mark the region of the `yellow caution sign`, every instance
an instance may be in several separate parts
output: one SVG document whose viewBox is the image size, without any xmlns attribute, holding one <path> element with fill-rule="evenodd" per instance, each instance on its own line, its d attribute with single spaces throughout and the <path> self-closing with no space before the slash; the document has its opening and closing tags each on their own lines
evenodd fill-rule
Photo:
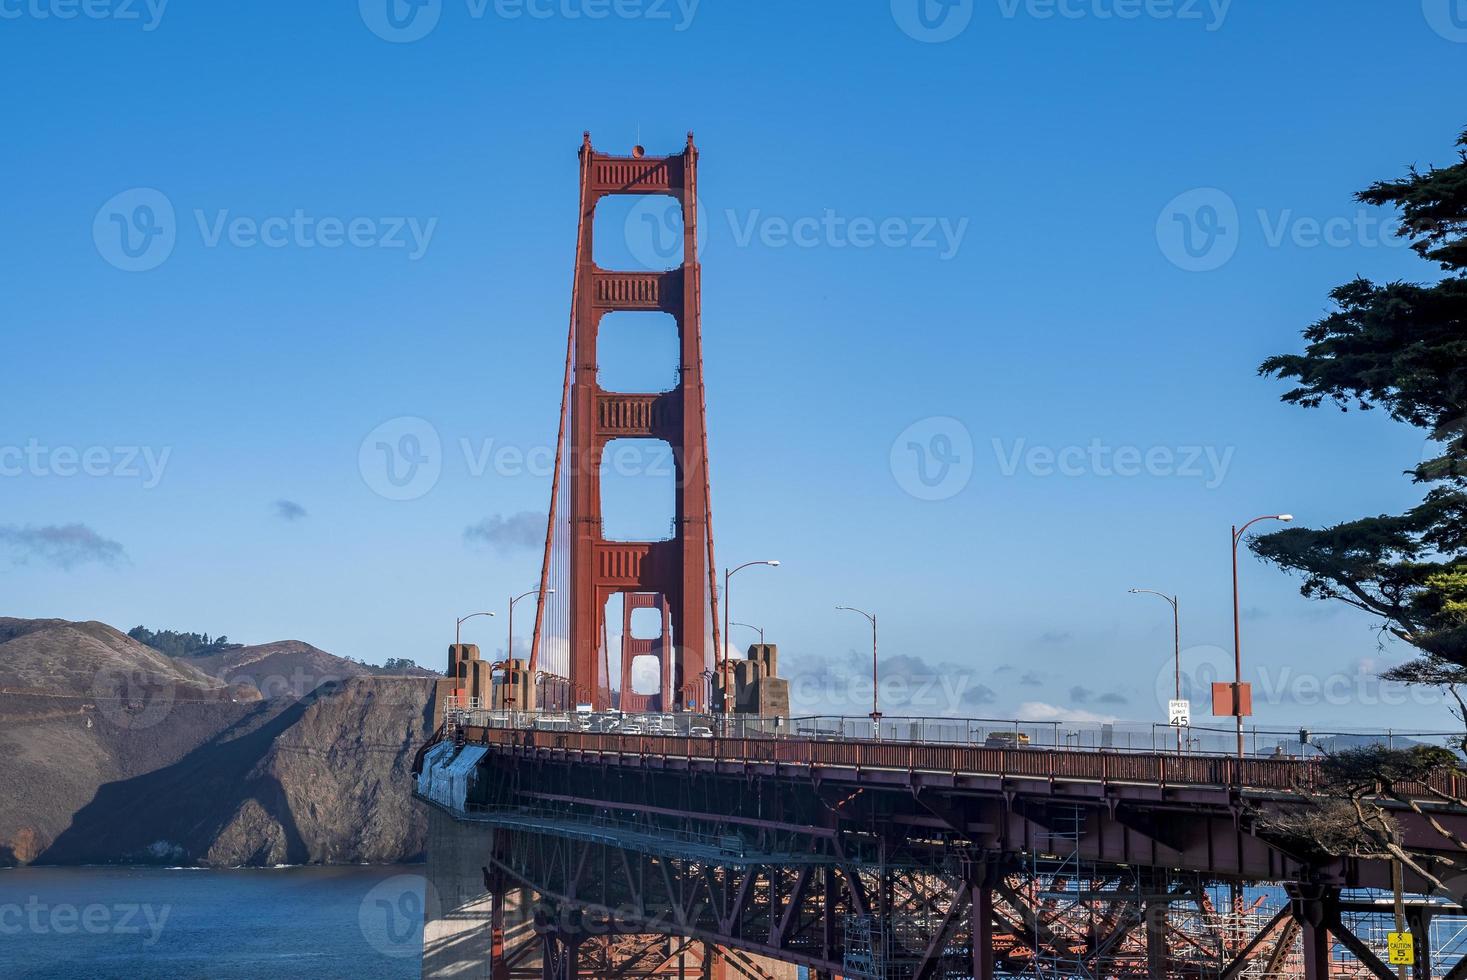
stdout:
<svg viewBox="0 0 1467 980">
<path fill-rule="evenodd" d="M 1415 964 L 1414 944 L 1414 935 L 1409 932 L 1389 932 L 1388 940 L 1389 961 L 1391 965 L 1405 965 L 1409 966 Z"/>
</svg>

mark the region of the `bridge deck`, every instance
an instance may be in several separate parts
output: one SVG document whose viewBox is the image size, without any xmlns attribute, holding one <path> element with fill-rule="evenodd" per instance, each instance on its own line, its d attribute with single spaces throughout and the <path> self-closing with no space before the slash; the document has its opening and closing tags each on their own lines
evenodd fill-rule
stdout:
<svg viewBox="0 0 1467 980">
<path fill-rule="evenodd" d="M 1230 756 L 1027 748 L 1009 748 L 866 740 L 840 740 L 793 737 L 732 738 L 559 732 L 470 726 L 463 731 L 467 742 L 486 746 L 594 757 L 595 761 L 644 766 L 797 768 L 946 777 L 954 782 L 970 777 L 1015 781 L 1034 781 L 1165 788 L 1205 788 L 1267 793 L 1311 794 L 1325 788 L 1322 768 L 1318 760 L 1237 758 Z M 1400 783 L 1394 788 L 1403 795 L 1420 799 L 1461 798 L 1467 790 L 1462 776 L 1452 771 L 1434 775 L 1429 783 Z"/>
</svg>

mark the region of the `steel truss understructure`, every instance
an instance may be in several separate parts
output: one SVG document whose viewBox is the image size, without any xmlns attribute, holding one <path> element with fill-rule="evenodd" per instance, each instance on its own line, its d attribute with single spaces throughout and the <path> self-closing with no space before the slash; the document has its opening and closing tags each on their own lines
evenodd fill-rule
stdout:
<svg viewBox="0 0 1467 980">
<path fill-rule="evenodd" d="M 737 763 L 724 748 L 668 754 L 587 749 L 589 736 L 506 732 L 469 727 L 457 739 L 485 748 L 476 784 L 455 819 L 479 826 L 492 844 L 484 871 L 490 892 L 524 891 L 536 909 L 533 939 L 499 949 L 497 977 L 770 976 L 769 962 L 805 967 L 815 976 L 881 979 L 1002 977 L 1137 978 L 1396 977 L 1382 961 L 1391 908 L 1380 901 L 1378 868 L 1367 862 L 1310 864 L 1258 832 L 1238 804 L 1239 790 L 1022 779 L 809 766 L 749 758 Z M 1424 964 L 1414 978 L 1467 977 L 1460 906 L 1422 896 L 1419 886 L 1407 909 Z M 1403 833 L 1417 833 L 1403 813 Z"/>
</svg>

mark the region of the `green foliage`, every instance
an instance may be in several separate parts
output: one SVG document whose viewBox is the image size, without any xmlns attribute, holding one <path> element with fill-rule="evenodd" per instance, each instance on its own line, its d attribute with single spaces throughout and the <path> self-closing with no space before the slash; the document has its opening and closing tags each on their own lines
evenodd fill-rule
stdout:
<svg viewBox="0 0 1467 980">
<path fill-rule="evenodd" d="M 1396 749 L 1378 744 L 1342 751 L 1329 756 L 1322 764 L 1322 774 L 1330 784 L 1349 795 L 1358 795 L 1374 792 L 1377 786 L 1389 795 L 1402 783 L 1425 781 L 1437 773 L 1454 769 L 1459 763 L 1458 757 L 1448 749 L 1435 746 L 1418 745 L 1407 749 Z"/>
<path fill-rule="evenodd" d="M 187 633 L 168 630 L 152 631 L 140 625 L 127 632 L 129 637 L 171 657 L 196 657 L 207 656 L 221 652 L 241 648 L 242 644 L 230 643 L 225 635 L 210 639 L 209 634 Z"/>
<path fill-rule="evenodd" d="M 408 658 L 388 658 L 383 665 L 382 669 L 387 672 L 400 671 L 407 671 L 418 667 L 416 662 Z"/>
<path fill-rule="evenodd" d="M 1329 403 L 1345 411 L 1383 409 L 1396 419 L 1419 428 L 1442 447 L 1440 454 L 1411 471 L 1415 481 L 1434 485 L 1421 504 L 1403 514 L 1363 518 L 1323 529 L 1293 528 L 1258 538 L 1251 545 L 1257 555 L 1303 577 L 1305 597 L 1346 602 L 1382 618 L 1384 629 L 1425 653 L 1421 676 L 1431 675 L 1431 661 L 1467 666 L 1467 151 L 1460 151 L 1458 164 L 1424 173 L 1412 168 L 1403 179 L 1376 183 L 1356 197 L 1365 204 L 1397 207 L 1402 214 L 1398 232 L 1423 259 L 1436 263 L 1449 274 L 1433 285 L 1396 282 L 1380 286 L 1361 277 L 1332 291 L 1336 309 L 1304 331 L 1305 352 L 1271 357 L 1259 372 L 1296 382 L 1282 400 L 1311 409 Z M 1467 148 L 1467 132 L 1457 143 Z"/>
</svg>

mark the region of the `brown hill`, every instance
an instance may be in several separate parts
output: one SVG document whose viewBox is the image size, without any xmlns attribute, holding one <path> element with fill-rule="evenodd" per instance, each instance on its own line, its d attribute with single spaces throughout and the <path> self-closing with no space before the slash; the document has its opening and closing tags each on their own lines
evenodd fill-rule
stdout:
<svg viewBox="0 0 1467 980">
<path fill-rule="evenodd" d="M 422 853 L 422 830 L 409 809 L 406 767 L 429 731 L 432 679 L 358 676 L 370 669 L 298 642 L 228 651 L 215 663 L 169 659 L 101 623 L 0 619 L 0 786 L 0 863 L 147 862 L 222 864 L 409 861 Z"/>
</svg>

